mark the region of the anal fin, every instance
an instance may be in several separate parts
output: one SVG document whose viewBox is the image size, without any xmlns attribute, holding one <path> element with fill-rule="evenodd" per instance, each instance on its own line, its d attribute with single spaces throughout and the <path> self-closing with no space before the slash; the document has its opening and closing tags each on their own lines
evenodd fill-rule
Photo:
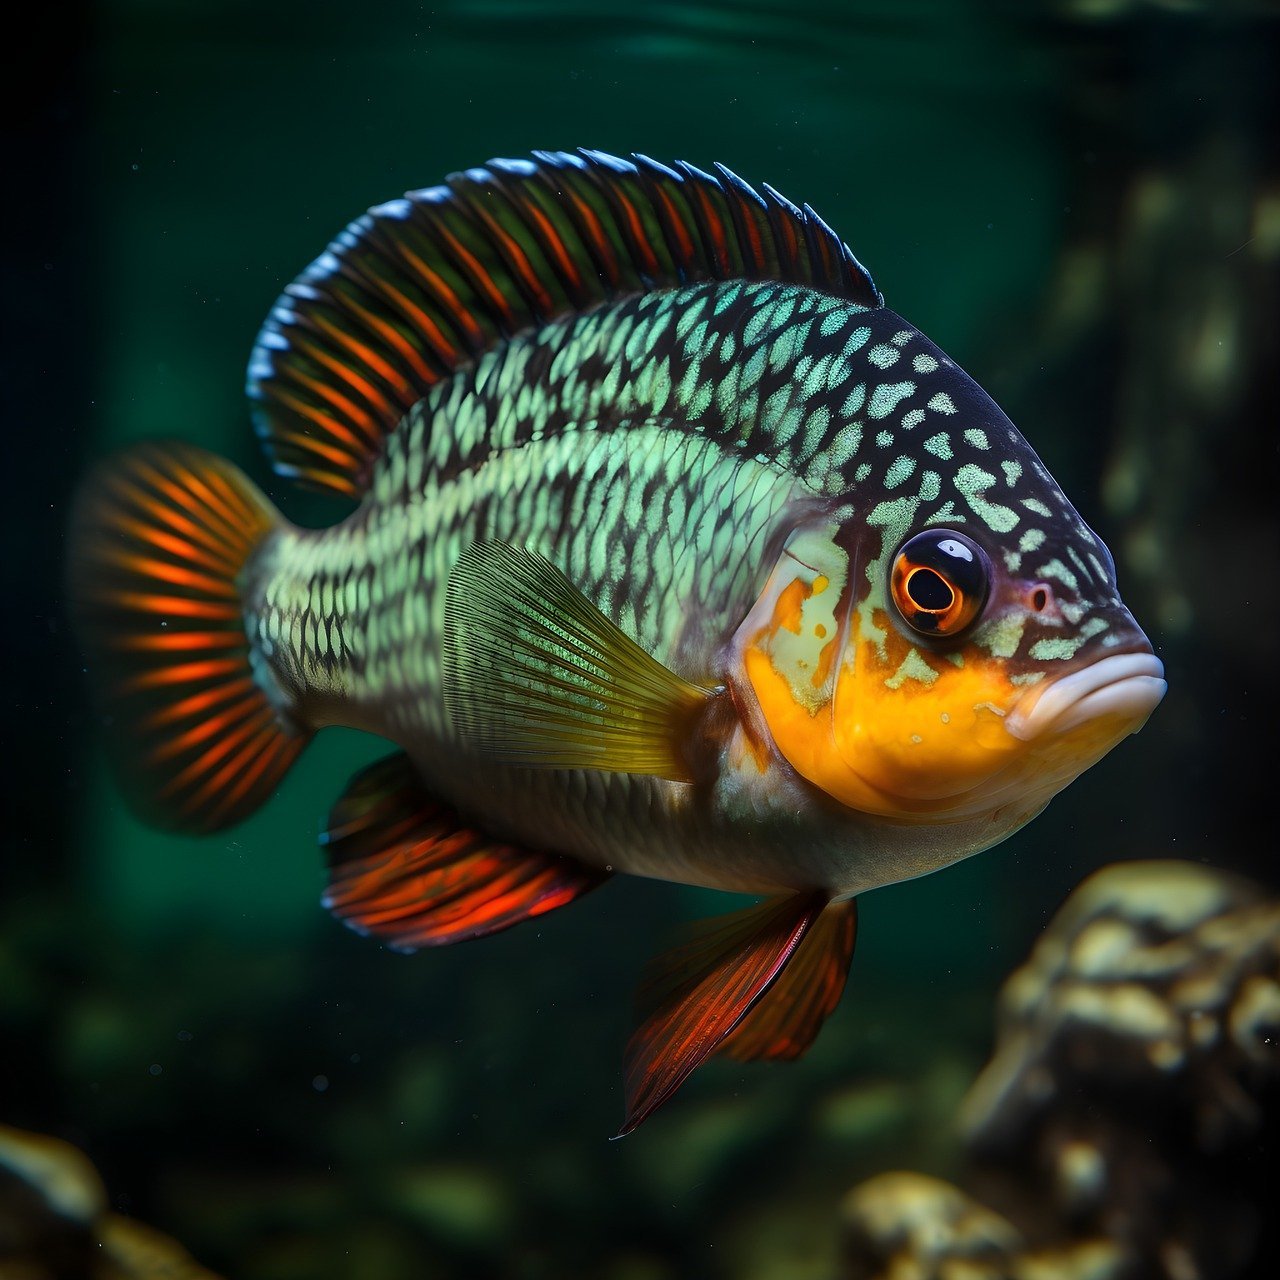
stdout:
<svg viewBox="0 0 1280 1280">
<path fill-rule="evenodd" d="M 406 755 L 398 752 L 358 773 L 331 811 L 321 842 L 328 856 L 329 883 L 322 902 L 331 913 L 359 932 L 375 935 L 397 949 L 409 951 L 486 936 L 564 905 L 606 880 L 609 874 L 562 856 L 501 842 L 466 823 L 452 808 L 433 798 Z"/>
<path fill-rule="evenodd" d="M 719 1050 L 770 989 L 781 980 L 808 933 L 828 905 L 827 895 L 817 891 L 765 902 L 710 923 L 693 940 L 651 962 L 640 990 L 637 1007 L 642 1019 L 627 1045 L 625 1065 L 626 1117 L 619 1136 L 630 1132 L 670 1097 L 700 1064 Z"/>
</svg>

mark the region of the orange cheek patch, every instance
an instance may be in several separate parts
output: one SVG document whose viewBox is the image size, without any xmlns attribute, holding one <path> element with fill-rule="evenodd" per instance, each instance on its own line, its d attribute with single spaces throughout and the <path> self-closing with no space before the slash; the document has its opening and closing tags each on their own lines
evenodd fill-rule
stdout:
<svg viewBox="0 0 1280 1280">
<path fill-rule="evenodd" d="M 873 644 L 861 638 L 853 644 L 853 661 L 844 663 L 837 681 L 832 728 L 835 751 L 875 793 L 909 801 L 944 800 L 971 788 L 1001 768 L 1026 747 L 1004 728 L 1003 715 L 1021 692 L 1009 682 L 1002 663 L 972 648 L 962 650 L 963 665 L 916 650 L 891 630 L 887 660 L 882 660 Z"/>
<path fill-rule="evenodd" d="M 813 679 L 814 688 L 828 687 L 833 665 L 841 661 L 834 683 L 834 703 L 826 699 L 812 709 L 801 704 L 762 646 L 753 645 L 743 653 L 746 673 L 777 748 L 797 772 L 842 803 L 861 811 L 896 817 L 926 816 L 1010 763 L 1026 746 L 1005 730 L 1002 715 L 1021 693 L 1006 677 L 1003 664 L 974 649 L 962 650 L 963 664 L 916 648 L 877 612 L 880 644 L 858 634 L 846 648 L 835 637 L 824 646 Z"/>
</svg>

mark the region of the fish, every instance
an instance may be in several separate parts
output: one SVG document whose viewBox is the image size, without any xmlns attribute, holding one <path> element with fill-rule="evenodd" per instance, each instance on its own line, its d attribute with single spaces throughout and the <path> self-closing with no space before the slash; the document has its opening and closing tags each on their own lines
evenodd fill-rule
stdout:
<svg viewBox="0 0 1280 1280">
<path fill-rule="evenodd" d="M 405 952 L 482 937 L 559 909 L 619 874 L 729 891 L 758 901 L 705 923 L 644 970 L 624 1059 L 625 1133 L 635 1130 L 713 1054 L 750 1062 L 800 1057 L 840 1001 L 855 948 L 859 895 L 945 867 L 1003 841 L 1147 719 L 1166 691 L 1162 664 L 1117 590 L 1115 562 L 1014 425 L 979 385 L 884 300 L 868 271 L 815 211 L 730 171 L 583 149 L 492 160 L 364 212 L 282 292 L 251 349 L 246 386 L 252 420 L 276 475 L 345 502 L 349 515 L 320 530 L 292 525 L 239 468 L 189 443 L 149 441 L 105 462 L 83 482 L 70 523 L 67 590 L 114 762 L 141 813 L 177 831 L 213 832 L 242 820 L 270 797 L 316 731 L 339 724 L 385 736 L 397 751 L 357 774 L 324 819 L 325 907 L 348 926 Z"/>
</svg>

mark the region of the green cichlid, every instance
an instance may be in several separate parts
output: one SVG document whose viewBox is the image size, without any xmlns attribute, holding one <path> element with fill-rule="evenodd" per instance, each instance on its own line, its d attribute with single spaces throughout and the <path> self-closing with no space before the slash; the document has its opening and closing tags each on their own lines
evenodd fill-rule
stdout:
<svg viewBox="0 0 1280 1280">
<path fill-rule="evenodd" d="M 557 908 L 618 871 L 764 896 L 653 966 L 627 1056 L 627 1131 L 665 1100 L 705 1057 L 789 1058 L 804 1052 L 841 995 L 856 936 L 855 894 L 940 868 L 1001 841 L 1147 718 L 1164 693 L 1163 668 L 1118 594 L 1113 561 L 1006 416 L 939 348 L 884 304 L 868 273 L 814 212 L 732 175 L 586 152 L 493 162 L 371 210 L 344 231 L 275 304 L 251 358 L 247 388 L 258 430 L 277 473 L 359 503 L 349 517 L 325 531 L 291 527 L 233 466 L 190 446 L 146 445 L 110 463 L 85 486 L 73 528 L 71 597 L 132 792 L 155 819 L 181 829 L 210 831 L 240 820 L 268 797 L 315 729 L 339 723 L 385 735 L 400 751 L 357 776 L 328 816 L 328 908 L 352 926 L 406 950 L 480 936 Z"/>
</svg>

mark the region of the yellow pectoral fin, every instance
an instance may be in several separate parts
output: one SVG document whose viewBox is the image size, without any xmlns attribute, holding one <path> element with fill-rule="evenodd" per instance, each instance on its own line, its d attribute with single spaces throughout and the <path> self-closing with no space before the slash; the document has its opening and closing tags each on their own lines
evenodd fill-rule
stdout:
<svg viewBox="0 0 1280 1280">
<path fill-rule="evenodd" d="M 528 767 L 596 770 L 652 775 L 679 781 L 692 781 L 691 744 L 697 739 L 697 725 L 715 694 L 684 680 L 650 656 L 593 605 L 549 561 L 527 549 L 495 542 L 473 545 L 460 558 L 449 579 L 445 608 L 445 701 L 451 718 L 466 746 L 494 760 Z"/>
</svg>

